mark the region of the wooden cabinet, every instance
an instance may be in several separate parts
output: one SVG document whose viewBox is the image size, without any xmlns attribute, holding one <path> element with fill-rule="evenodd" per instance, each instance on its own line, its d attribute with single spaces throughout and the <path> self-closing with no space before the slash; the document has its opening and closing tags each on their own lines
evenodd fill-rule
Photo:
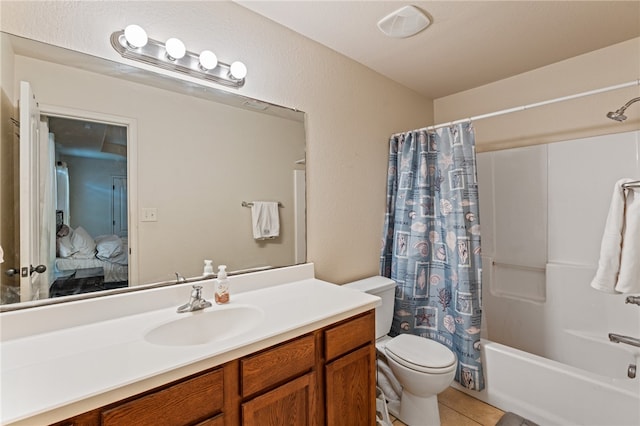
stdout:
<svg viewBox="0 0 640 426">
<path fill-rule="evenodd" d="M 375 425 L 375 330 L 373 311 L 325 330 L 325 397 L 326 401 L 325 410 L 325 424 L 333 426 L 361 426 Z"/>
<path fill-rule="evenodd" d="M 300 426 L 343 425 L 348 426 L 375 425 L 375 347 L 374 312 L 370 311 L 266 349 L 133 397 L 102 407 L 55 424 L 61 426 L 169 425 L 174 426 Z"/>
</svg>

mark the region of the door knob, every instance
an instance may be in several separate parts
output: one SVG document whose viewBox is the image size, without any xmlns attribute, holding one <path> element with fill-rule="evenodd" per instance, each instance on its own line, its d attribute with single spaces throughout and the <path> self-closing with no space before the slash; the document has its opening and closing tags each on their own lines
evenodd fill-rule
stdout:
<svg viewBox="0 0 640 426">
<path fill-rule="evenodd" d="M 6 269 L 5 273 L 8 277 L 12 277 L 18 274 L 19 274 L 19 272 L 18 270 L 14 268 L 11 268 L 7 270 Z"/>
<path fill-rule="evenodd" d="M 41 273 L 45 272 L 47 268 L 46 267 L 46 266 L 41 264 L 35 267 L 34 268 L 31 264 L 30 270 L 30 274 L 31 276 L 34 272 Z"/>
</svg>

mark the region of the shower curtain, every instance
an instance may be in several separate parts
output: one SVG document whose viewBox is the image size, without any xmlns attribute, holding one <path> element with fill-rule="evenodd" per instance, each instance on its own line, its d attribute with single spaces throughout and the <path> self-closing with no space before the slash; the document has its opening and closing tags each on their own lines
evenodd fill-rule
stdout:
<svg viewBox="0 0 640 426">
<path fill-rule="evenodd" d="M 478 191 L 476 173 L 474 131 L 471 123 L 467 122 L 435 130 L 422 129 L 392 136 L 390 142 L 387 188 L 387 205 L 381 253 L 381 274 L 397 282 L 394 315 L 391 335 L 409 333 L 434 340 L 448 346 L 458 357 L 456 380 L 468 389 L 480 390 L 485 387 L 480 356 L 481 284 L 481 265 Z"/>
</svg>

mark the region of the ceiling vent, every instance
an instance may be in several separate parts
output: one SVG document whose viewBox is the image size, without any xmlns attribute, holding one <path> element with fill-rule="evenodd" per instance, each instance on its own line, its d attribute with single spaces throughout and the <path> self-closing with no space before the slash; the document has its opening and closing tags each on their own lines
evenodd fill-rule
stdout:
<svg viewBox="0 0 640 426">
<path fill-rule="evenodd" d="M 397 38 L 404 38 L 412 36 L 420 32 L 429 26 L 431 22 L 428 16 L 415 6 L 408 5 L 401 8 L 382 18 L 377 24 L 379 29 L 387 36 Z"/>
</svg>

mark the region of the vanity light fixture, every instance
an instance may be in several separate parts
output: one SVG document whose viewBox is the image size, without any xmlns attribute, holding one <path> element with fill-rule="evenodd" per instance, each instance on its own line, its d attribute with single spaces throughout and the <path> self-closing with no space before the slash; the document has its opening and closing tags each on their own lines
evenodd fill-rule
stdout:
<svg viewBox="0 0 640 426">
<path fill-rule="evenodd" d="M 176 38 L 170 38 L 164 43 L 148 38 L 144 29 L 137 25 L 129 25 L 123 30 L 114 32 L 110 38 L 112 46 L 122 57 L 199 78 L 207 80 L 230 87 L 238 88 L 244 86 L 247 68 L 242 62 L 236 61 L 229 65 L 219 61 L 215 53 L 209 50 L 205 50 L 198 54 L 188 51 L 182 41 Z"/>
</svg>

